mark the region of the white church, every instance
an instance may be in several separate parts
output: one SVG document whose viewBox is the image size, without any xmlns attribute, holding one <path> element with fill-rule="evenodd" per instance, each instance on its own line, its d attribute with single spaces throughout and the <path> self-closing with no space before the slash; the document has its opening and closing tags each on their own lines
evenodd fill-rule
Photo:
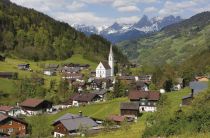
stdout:
<svg viewBox="0 0 210 138">
<path fill-rule="evenodd" d="M 110 51 L 108 59 L 108 63 L 107 61 L 102 62 L 102 61 L 100 62 L 96 69 L 96 78 L 102 78 L 113 77 L 114 75 L 114 58 L 112 48 L 112 44 L 110 47 Z"/>
</svg>

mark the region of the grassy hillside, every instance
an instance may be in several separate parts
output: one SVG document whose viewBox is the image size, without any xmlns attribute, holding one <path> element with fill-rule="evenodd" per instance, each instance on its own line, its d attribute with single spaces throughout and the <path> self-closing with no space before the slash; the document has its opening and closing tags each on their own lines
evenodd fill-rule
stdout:
<svg viewBox="0 0 210 138">
<path fill-rule="evenodd" d="M 41 133 L 40 130 L 41 129 L 45 129 L 45 130 L 42 135 L 44 137 L 50 136 L 50 133 L 52 129 L 51 125 L 53 122 L 53 121 L 57 119 L 63 115 L 67 113 L 69 113 L 78 114 L 80 110 L 81 111 L 83 112 L 83 115 L 92 117 L 100 119 L 105 119 L 108 115 L 113 114 L 119 114 L 120 110 L 119 112 L 120 103 L 129 100 L 126 98 L 120 98 L 101 103 L 93 104 L 82 107 L 71 107 L 58 113 L 54 115 L 45 115 L 30 117 L 27 118 L 27 121 L 31 124 L 33 129 L 32 130 L 33 136 L 35 137 Z M 41 121 L 45 120 L 44 121 L 44 122 Z M 39 127 L 41 128 L 36 128 Z M 40 125 L 42 126 L 39 126 Z"/>
<path fill-rule="evenodd" d="M 5 72 L 18 72 L 18 80 L 12 80 L 8 79 L 0 78 L 0 92 L 2 92 L 7 95 L 6 96 L 6 97 L 1 98 L 0 103 L 1 104 L 14 104 L 18 101 L 14 100 L 17 98 L 14 94 L 16 91 L 17 93 L 16 85 L 15 85 L 19 80 L 24 78 L 27 77 L 29 77 L 33 74 L 31 73 L 36 72 L 39 76 L 44 78 L 45 80 L 45 87 L 48 88 L 51 80 L 57 80 L 55 81 L 59 82 L 61 77 L 58 73 L 57 76 L 47 76 L 43 75 L 43 69 L 45 65 L 52 64 L 57 64 L 61 65 L 65 63 L 70 63 L 89 64 L 90 66 L 90 67 L 89 71 L 93 70 L 96 68 L 97 64 L 98 63 L 94 62 L 88 60 L 77 54 L 78 55 L 74 55 L 70 58 L 62 61 L 57 60 L 51 60 L 36 62 L 30 60 L 18 59 L 6 58 L 6 61 L 4 62 L 0 62 L 0 71 Z M 33 71 L 33 72 L 20 70 L 18 70 L 17 65 L 23 63 L 29 63 L 31 68 Z"/>
<path fill-rule="evenodd" d="M 180 108 L 178 107 L 173 110 L 167 110 L 174 106 L 169 96 L 164 98 L 161 103 L 163 103 L 162 104 L 158 106 L 158 111 L 152 115 L 148 117 L 147 121 L 147 125 L 143 135 L 144 138 L 157 137 L 167 137 L 171 136 L 178 137 L 176 136 L 183 137 L 198 137 L 200 136 L 209 137 L 209 129 L 210 125 L 209 120 L 209 104 L 210 106 L 209 99 L 210 91 L 208 90 L 203 92 L 202 92 L 195 96 L 194 100 L 193 100 L 191 105 L 187 106 L 184 106 Z"/>
<path fill-rule="evenodd" d="M 153 113 L 144 113 L 143 116 L 142 116 L 138 119 L 137 123 L 131 124 L 131 125 L 127 127 L 123 127 L 120 129 L 116 131 L 110 132 L 109 133 L 107 132 L 102 133 L 96 136 L 93 137 L 96 138 L 134 138 L 141 137 L 144 131 L 147 118 Z M 181 103 L 181 98 L 189 93 L 190 91 L 189 89 L 185 89 L 177 92 L 174 92 L 166 93 L 171 103 L 171 106 L 166 108 L 165 110 L 167 110 L 172 113 L 178 108 L 180 103 Z"/>
<path fill-rule="evenodd" d="M 132 60 L 144 65 L 156 65 L 160 66 L 165 64 L 169 64 L 180 65 L 185 61 L 192 58 L 193 56 L 197 55 L 196 57 L 199 59 L 199 55 L 204 51 L 209 51 L 210 21 L 209 23 L 210 16 L 210 12 L 205 12 L 194 16 L 189 19 L 179 23 L 169 26 L 165 28 L 159 32 L 148 37 L 141 38 L 135 41 L 128 41 L 122 42 L 118 44 L 121 50 Z M 195 66 L 197 63 L 192 63 L 191 65 Z M 205 54 L 207 59 L 207 54 Z M 210 52 L 207 53 L 210 55 Z M 202 60 L 198 60 L 201 61 L 202 63 Z"/>
</svg>

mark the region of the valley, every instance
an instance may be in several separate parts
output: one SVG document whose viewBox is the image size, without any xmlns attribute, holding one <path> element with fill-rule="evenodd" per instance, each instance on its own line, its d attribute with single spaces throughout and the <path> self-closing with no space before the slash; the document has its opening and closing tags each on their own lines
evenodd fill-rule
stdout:
<svg viewBox="0 0 210 138">
<path fill-rule="evenodd" d="M 19 1 L 13 0 L 0 0 L 0 137 L 6 138 L 13 137 L 47 138 L 74 137 L 107 138 L 158 138 L 162 137 L 177 138 L 210 138 L 210 91 L 209 87 L 210 71 L 210 12 L 204 10 L 207 4 L 202 1 L 148 1 L 123 1 L 119 0 L 103 1 L 88 1 L 78 0 L 66 1 L 48 0 L 44 1 L 24 0 Z"/>
</svg>

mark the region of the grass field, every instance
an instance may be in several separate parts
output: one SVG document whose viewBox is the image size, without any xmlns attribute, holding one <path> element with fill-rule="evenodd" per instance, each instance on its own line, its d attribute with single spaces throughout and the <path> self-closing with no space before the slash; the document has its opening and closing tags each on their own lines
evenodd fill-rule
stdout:
<svg viewBox="0 0 210 138">
<path fill-rule="evenodd" d="M 28 117 L 27 120 L 32 126 L 32 127 L 36 127 L 37 125 L 43 123 L 38 121 L 46 120 L 42 127 L 46 129 L 49 134 L 52 129 L 51 125 L 54 120 L 58 118 L 67 113 L 69 113 L 78 114 L 81 110 L 85 116 L 88 116 L 100 119 L 105 119 L 108 115 L 113 114 L 119 114 L 120 112 L 119 107 L 121 102 L 124 102 L 129 100 L 126 98 L 120 98 L 101 103 L 94 104 L 88 105 L 81 107 L 72 107 L 64 110 L 54 115 L 43 115 L 38 117 Z M 109 132 L 102 132 L 95 136 L 92 137 L 97 138 L 135 138 L 140 137 L 143 133 L 145 126 L 146 118 L 152 113 L 144 113 L 138 120 L 136 123 L 133 123 L 126 127 L 123 127 L 117 130 Z M 178 108 L 181 101 L 182 96 L 187 95 L 190 91 L 189 89 L 186 89 L 176 92 L 167 93 L 169 100 L 170 98 L 171 103 L 171 107 L 166 109 L 167 110 L 172 110 L 169 112 L 172 112 Z M 44 117 L 44 119 L 40 118 Z M 34 118 L 36 118 L 35 120 L 34 122 Z M 32 130 L 35 131 L 37 130 Z"/>
<path fill-rule="evenodd" d="M 61 61 L 52 60 L 36 62 L 22 59 L 16 59 L 6 58 L 5 62 L 0 62 L 0 72 L 18 72 L 18 79 L 20 79 L 31 76 L 32 72 L 28 71 L 18 70 L 17 66 L 20 64 L 29 63 L 31 69 L 45 79 L 45 87 L 48 88 L 51 80 L 56 80 L 56 82 L 59 82 L 61 78 L 59 74 L 56 76 L 46 76 L 42 74 L 44 65 L 51 64 L 58 64 L 60 65 L 66 63 L 70 63 L 89 64 L 90 66 L 90 68 L 88 72 L 95 69 L 97 65 L 98 64 L 85 59 L 80 55 L 73 55 L 71 58 Z M 0 78 L 0 93 L 1 91 L 10 95 L 9 96 L 9 97 L 0 99 L 0 104 L 13 104 L 16 102 L 15 97 L 15 95 L 13 95 L 17 90 L 14 84 L 14 83 L 18 81 L 19 80 L 13 80 Z"/>
<path fill-rule="evenodd" d="M 129 129 L 122 128 L 116 131 L 107 133 L 102 133 L 96 136 L 93 137 L 96 138 L 140 138 L 143 133 L 145 127 L 146 119 L 151 113 L 144 113 L 138 120 L 137 122 L 130 125 Z M 166 94 L 171 102 L 169 109 L 168 106 L 166 110 L 170 110 L 170 114 L 171 113 L 177 109 L 178 109 L 181 102 L 182 97 L 188 94 L 191 91 L 187 88 L 180 91 L 175 92 L 167 93 Z"/>
<path fill-rule="evenodd" d="M 45 132 L 50 135 L 50 131 L 52 130 L 51 123 L 52 125 L 53 121 L 57 119 L 63 115 L 67 113 L 78 114 L 80 110 L 81 112 L 82 110 L 83 115 L 100 119 L 104 119 L 111 114 L 119 114 L 120 112 L 120 103 L 123 102 L 128 101 L 128 99 L 126 98 L 120 98 L 116 99 L 101 103 L 91 104 L 86 106 L 78 107 L 71 107 L 60 112 L 56 114 L 52 115 L 43 115 L 36 117 L 38 116 L 28 117 L 25 119 L 32 125 L 32 129 L 37 127 L 37 124 L 43 124 L 42 127 L 49 131 Z M 36 129 L 35 129 L 31 132 L 33 133 L 35 133 Z M 44 120 L 45 122 L 43 123 L 42 121 Z"/>
</svg>

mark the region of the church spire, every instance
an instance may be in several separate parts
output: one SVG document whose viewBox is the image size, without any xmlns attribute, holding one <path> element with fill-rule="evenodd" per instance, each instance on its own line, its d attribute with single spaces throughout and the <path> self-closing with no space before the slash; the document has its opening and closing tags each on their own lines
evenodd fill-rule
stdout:
<svg viewBox="0 0 210 138">
<path fill-rule="evenodd" d="M 112 43 L 110 46 L 110 53 L 108 54 L 113 55 L 112 48 Z"/>
<path fill-rule="evenodd" d="M 110 49 L 109 58 L 108 58 L 110 69 L 111 67 L 111 76 L 114 76 L 114 58 L 112 49 L 112 45 L 111 44 Z"/>
</svg>

